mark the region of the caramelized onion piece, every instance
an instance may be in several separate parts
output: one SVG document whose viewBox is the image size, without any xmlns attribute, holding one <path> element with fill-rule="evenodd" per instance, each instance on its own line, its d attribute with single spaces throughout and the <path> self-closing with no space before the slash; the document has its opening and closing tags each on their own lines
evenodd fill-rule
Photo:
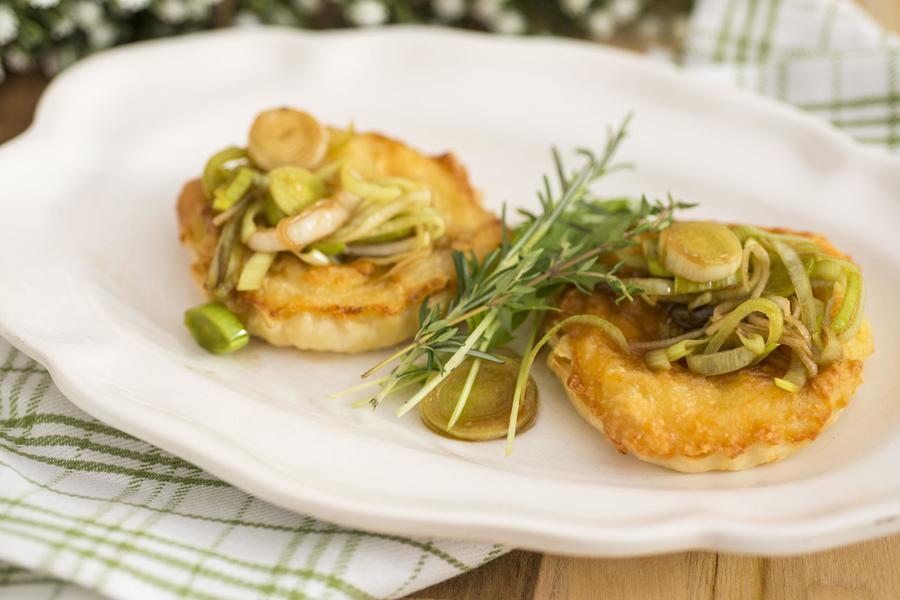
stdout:
<svg viewBox="0 0 900 600">
<path fill-rule="evenodd" d="M 251 160 L 261 168 L 267 171 L 283 166 L 292 166 L 308 169 L 315 168 L 320 163 L 328 148 L 328 134 L 326 129 L 313 117 L 307 113 L 289 108 L 280 108 L 262 112 L 256 118 L 249 131 L 248 153 Z"/>
<path fill-rule="evenodd" d="M 255 252 L 263 252 L 296 251 L 333 233 L 348 221 L 359 202 L 358 198 L 344 192 L 339 192 L 333 196 L 317 202 L 299 214 L 282 220 L 277 227 L 257 230 L 246 241 L 247 246 Z"/>
</svg>

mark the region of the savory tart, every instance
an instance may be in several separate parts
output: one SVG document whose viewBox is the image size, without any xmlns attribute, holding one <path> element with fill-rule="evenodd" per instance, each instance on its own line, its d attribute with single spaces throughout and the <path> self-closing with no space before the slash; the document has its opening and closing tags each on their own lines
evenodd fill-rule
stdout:
<svg viewBox="0 0 900 600">
<path fill-rule="evenodd" d="M 609 289 L 599 288 L 589 295 L 570 288 L 560 299 L 560 320 L 572 315 L 595 315 L 613 326 L 606 329 L 582 325 L 570 326 L 551 338 L 552 351 L 548 361 L 577 410 L 621 452 L 678 471 L 740 470 L 785 458 L 814 439 L 838 418 L 862 380 L 863 362 L 873 351 L 872 333 L 863 319 L 863 281 L 858 267 L 820 235 L 700 222 L 677 222 L 661 232 L 647 237 L 633 251 L 621 254 L 623 279 L 643 292 L 632 300 L 617 301 Z"/>
<path fill-rule="evenodd" d="M 273 344 L 311 350 L 358 352 L 391 346 L 413 335 L 418 327 L 418 308 L 425 298 L 443 299 L 454 285 L 453 249 L 481 257 L 500 243 L 501 221 L 482 207 L 479 193 L 471 186 L 466 171 L 452 154 L 429 157 L 398 141 L 378 134 L 326 127 L 302 111 L 283 108 L 260 113 L 250 130 L 247 147 L 230 147 L 211 157 L 201 178 L 186 184 L 177 205 L 181 241 L 191 253 L 193 275 L 216 302 L 215 309 L 188 313 L 185 318 L 198 340 L 214 352 L 229 351 L 246 342 L 246 335 L 210 341 L 210 335 L 222 336 L 229 309 L 248 332 Z"/>
</svg>

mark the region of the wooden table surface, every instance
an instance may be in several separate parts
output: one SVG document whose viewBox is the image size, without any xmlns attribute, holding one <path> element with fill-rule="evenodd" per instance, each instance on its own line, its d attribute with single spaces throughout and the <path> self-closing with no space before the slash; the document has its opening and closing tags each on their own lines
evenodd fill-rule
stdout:
<svg viewBox="0 0 900 600">
<path fill-rule="evenodd" d="M 727 555 L 708 552 L 692 552 L 631 559 L 580 559 L 521 551 L 513 551 L 474 571 L 413 594 L 409 599 L 499 599 L 506 600 L 602 598 L 606 600 L 633 599 L 702 600 L 806 599 L 813 600 L 900 599 L 900 539 L 899 535 L 821 553 L 787 558 Z M 0 86 L 0 143 L 14 137 L 30 123 L 35 104 L 47 82 L 39 75 L 12 76 Z M 857 0 L 887 27 L 900 32 L 900 0 Z"/>
</svg>

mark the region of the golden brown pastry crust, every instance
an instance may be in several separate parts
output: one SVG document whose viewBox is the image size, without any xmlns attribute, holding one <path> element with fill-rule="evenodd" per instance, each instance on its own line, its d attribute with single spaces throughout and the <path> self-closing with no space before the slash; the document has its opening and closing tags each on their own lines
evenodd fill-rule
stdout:
<svg viewBox="0 0 900 600">
<path fill-rule="evenodd" d="M 471 186 L 466 171 L 451 153 L 429 158 L 402 143 L 377 134 L 358 134 L 328 159 L 344 159 L 364 178 L 404 177 L 429 185 L 435 207 L 445 220 L 446 232 L 431 254 L 398 267 L 378 266 L 363 258 L 336 265 L 312 268 L 288 253 L 279 254 L 259 291 L 235 292 L 224 302 L 243 319 L 250 332 L 277 346 L 294 346 L 301 349 L 347 352 L 358 352 L 391 346 L 410 337 L 416 332 L 418 306 L 427 297 L 441 298 L 454 283 L 455 276 L 450 250 L 459 249 L 483 256 L 499 243 L 501 226 L 496 216 L 482 207 L 480 195 Z M 177 206 L 181 240 L 192 256 L 191 272 L 201 283 L 210 264 L 219 232 L 212 224 L 213 212 L 196 179 L 183 188 Z"/>
<path fill-rule="evenodd" d="M 606 436 L 619 451 L 677 471 L 740 470 L 784 458 L 815 438 L 836 419 L 862 381 L 863 360 L 873 351 L 871 329 L 865 324 L 859 333 L 844 346 L 844 358 L 824 369 L 795 395 L 773 386 L 772 377 L 780 374 L 766 364 L 717 377 L 700 376 L 677 363 L 668 371 L 650 371 L 641 356 L 622 352 L 597 328 L 572 327 L 554 341 L 548 361 L 579 413 Z M 617 324 L 631 343 L 658 339 L 659 310 L 641 301 L 616 304 L 607 292 L 599 291 L 589 296 L 570 289 L 561 300 L 562 317 L 589 312 Z M 832 254 L 840 254 L 822 237 L 804 233 Z"/>
</svg>

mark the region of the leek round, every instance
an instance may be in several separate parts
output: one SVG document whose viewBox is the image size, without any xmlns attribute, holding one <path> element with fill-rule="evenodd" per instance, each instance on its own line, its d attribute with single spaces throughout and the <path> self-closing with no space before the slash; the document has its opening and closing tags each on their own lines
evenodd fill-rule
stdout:
<svg viewBox="0 0 900 600">
<path fill-rule="evenodd" d="M 482 441 L 502 438 L 507 435 L 516 382 L 519 372 L 519 361 L 512 356 L 502 356 L 505 362 L 499 363 L 480 359 L 479 369 L 465 405 L 458 419 L 451 429 L 447 429 L 473 364 L 473 359 L 467 359 L 459 368 L 455 369 L 423 399 L 419 406 L 423 422 L 431 429 L 440 435 L 467 441 Z M 536 419 L 538 406 L 538 391 L 533 379 L 529 377 L 518 413 L 516 431 L 521 432 L 530 427 Z"/>
<path fill-rule="evenodd" d="M 285 108 L 281 108 L 262 112 L 256 118 L 249 131 L 248 152 L 251 160 L 261 168 L 267 171 L 283 166 L 293 166 L 307 169 L 314 168 L 321 162 L 328 148 L 328 131 L 313 117 L 306 112 Z"/>
<path fill-rule="evenodd" d="M 660 234 L 659 252 L 665 267 L 675 275 L 684 279 L 695 282 L 709 282 L 723 280 L 736 273 L 741 265 L 743 252 L 741 242 L 733 232 L 725 226 L 717 223 L 684 221 L 674 223 Z"/>
</svg>

